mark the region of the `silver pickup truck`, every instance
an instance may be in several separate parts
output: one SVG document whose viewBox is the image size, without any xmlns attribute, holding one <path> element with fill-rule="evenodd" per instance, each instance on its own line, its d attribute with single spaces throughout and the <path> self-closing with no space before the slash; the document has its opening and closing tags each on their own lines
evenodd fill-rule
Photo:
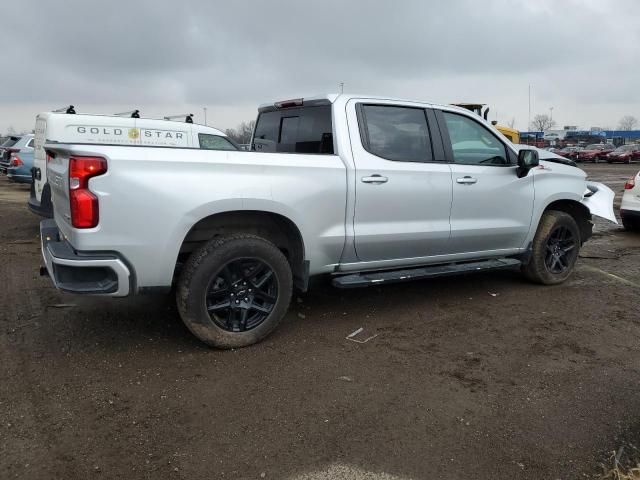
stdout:
<svg viewBox="0 0 640 480">
<path fill-rule="evenodd" d="M 178 309 L 184 322 L 197 337 L 213 347 L 230 348 L 254 344 L 273 331 L 287 311 L 294 288 L 305 291 L 311 276 L 328 275 L 336 287 L 357 287 L 489 269 L 517 267 L 532 281 L 548 285 L 563 282 L 572 272 L 581 246 L 592 234 L 592 214 L 613 220 L 613 192 L 604 185 L 587 182 L 585 173 L 561 157 L 545 159 L 541 151 L 515 146 L 478 116 L 461 108 L 386 98 L 346 95 L 327 95 L 261 105 L 250 151 L 209 151 L 182 147 L 69 144 L 46 138 L 47 167 L 55 218 L 41 222 L 42 252 L 47 271 L 57 288 L 69 292 L 117 296 L 169 291 L 175 285 Z"/>
</svg>

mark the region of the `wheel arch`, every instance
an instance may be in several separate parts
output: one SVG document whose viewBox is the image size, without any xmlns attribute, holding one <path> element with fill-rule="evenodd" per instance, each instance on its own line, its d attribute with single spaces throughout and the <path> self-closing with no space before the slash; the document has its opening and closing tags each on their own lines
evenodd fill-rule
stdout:
<svg viewBox="0 0 640 480">
<path fill-rule="evenodd" d="M 580 233 L 580 238 L 582 244 L 590 238 L 592 234 L 592 228 L 593 226 L 591 213 L 588 207 L 578 201 L 567 199 L 560 199 L 549 203 L 544 209 L 543 214 L 548 211 L 559 211 L 564 212 L 572 216 L 577 223 Z"/>
<path fill-rule="evenodd" d="M 190 254 L 210 240 L 216 237 L 236 233 L 249 233 L 262 237 L 276 245 L 285 255 L 291 267 L 295 287 L 303 291 L 307 290 L 308 276 L 308 263 L 305 259 L 305 246 L 301 232 L 297 225 L 290 219 L 283 215 L 273 212 L 257 210 L 232 210 L 209 215 L 199 220 L 190 228 L 181 243 L 176 264 L 176 275 Z"/>
</svg>

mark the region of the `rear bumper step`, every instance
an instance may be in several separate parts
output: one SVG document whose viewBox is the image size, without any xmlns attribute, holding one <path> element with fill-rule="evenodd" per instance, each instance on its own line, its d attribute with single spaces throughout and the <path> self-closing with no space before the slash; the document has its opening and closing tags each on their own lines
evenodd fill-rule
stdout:
<svg viewBox="0 0 640 480">
<path fill-rule="evenodd" d="M 488 260 L 464 263 L 455 263 L 407 269 L 373 272 L 361 273 L 338 276 L 332 280 L 332 284 L 338 288 L 353 288 L 370 286 L 385 283 L 395 283 L 413 280 L 490 270 L 510 268 L 522 265 L 521 261 L 516 259 L 507 258 Z"/>
<path fill-rule="evenodd" d="M 127 266 L 117 255 L 109 253 L 101 254 L 90 254 L 75 251 L 68 242 L 60 238 L 59 232 L 54 220 L 42 220 L 40 226 L 42 254 L 46 270 L 56 287 L 66 292 L 115 296 L 125 296 L 129 294 L 131 289 L 131 274 Z M 41 268 L 40 273 L 44 273 Z"/>
</svg>

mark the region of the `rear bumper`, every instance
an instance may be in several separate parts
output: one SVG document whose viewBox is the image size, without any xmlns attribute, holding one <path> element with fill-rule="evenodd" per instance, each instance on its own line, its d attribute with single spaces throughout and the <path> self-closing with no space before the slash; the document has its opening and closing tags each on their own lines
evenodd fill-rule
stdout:
<svg viewBox="0 0 640 480">
<path fill-rule="evenodd" d="M 116 253 L 94 253 L 78 252 L 65 240 L 61 238 L 58 228 L 54 220 L 41 220 L 40 227 L 42 256 L 48 273 L 56 288 L 67 292 L 120 297 L 129 295 L 132 291 L 132 275 L 130 269 Z"/>
<path fill-rule="evenodd" d="M 640 221 L 640 211 L 636 210 L 631 210 L 621 209 L 620 212 L 620 216 L 627 219 L 636 221 Z"/>
<path fill-rule="evenodd" d="M 26 175 L 13 173 L 10 168 L 9 170 L 8 168 L 7 175 L 8 179 L 15 182 L 20 183 L 31 183 L 32 181 L 31 175 Z"/>
</svg>

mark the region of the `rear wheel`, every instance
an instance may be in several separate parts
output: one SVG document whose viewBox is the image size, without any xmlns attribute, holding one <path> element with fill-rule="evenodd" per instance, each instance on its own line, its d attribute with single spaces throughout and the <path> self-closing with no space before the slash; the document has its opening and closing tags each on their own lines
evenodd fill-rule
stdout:
<svg viewBox="0 0 640 480">
<path fill-rule="evenodd" d="M 219 348 L 238 348 L 253 344 L 263 339 L 276 328 L 288 309 L 293 287 L 292 273 L 287 259 L 277 247 L 263 238 L 251 235 L 236 235 L 213 239 L 191 255 L 180 276 L 177 292 L 177 305 L 183 321 L 193 334 L 208 345 Z"/>
<path fill-rule="evenodd" d="M 565 212 L 555 211 L 547 211 L 542 215 L 532 246 L 532 256 L 529 263 L 523 266 L 522 270 L 526 277 L 532 281 L 547 285 L 562 283 L 571 275 L 576 262 L 581 244 L 579 229 L 573 217 Z"/>
</svg>

